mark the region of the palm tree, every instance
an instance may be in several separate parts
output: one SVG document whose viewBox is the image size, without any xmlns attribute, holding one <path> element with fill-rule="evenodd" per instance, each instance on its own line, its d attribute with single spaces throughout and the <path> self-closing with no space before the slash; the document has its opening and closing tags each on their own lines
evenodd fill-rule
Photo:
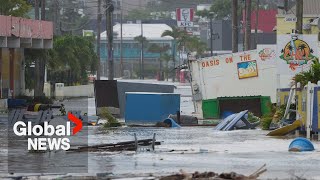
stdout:
<svg viewBox="0 0 320 180">
<path fill-rule="evenodd" d="M 134 39 L 134 41 L 137 41 L 140 45 L 141 43 L 141 57 L 140 72 L 141 70 L 140 75 L 140 79 L 144 79 L 144 50 L 146 46 L 146 45 L 148 42 L 146 38 L 147 37 L 145 37 L 141 35 L 140 36 L 136 36 Z"/>
<path fill-rule="evenodd" d="M 166 80 L 168 81 L 169 67 L 169 61 L 171 60 L 171 56 L 168 54 L 166 53 L 160 58 L 165 61 L 166 65 L 166 70 L 165 68 L 166 76 Z"/>
<path fill-rule="evenodd" d="M 172 30 L 167 30 L 163 32 L 161 36 L 163 37 L 165 36 L 169 36 L 173 38 L 173 43 L 172 50 L 173 52 L 172 51 L 173 62 L 174 68 L 175 66 L 176 47 L 177 39 L 179 39 L 184 32 L 180 30 L 180 29 L 176 27 L 172 27 Z M 175 81 L 175 74 L 173 77 L 173 81 Z"/>
<path fill-rule="evenodd" d="M 155 43 L 151 45 L 150 46 L 148 51 L 154 53 L 159 53 L 159 70 L 160 80 L 163 80 L 162 71 L 162 55 L 163 53 L 168 51 L 170 48 L 170 46 L 168 44 L 160 46 L 159 44 L 155 44 Z"/>
<path fill-rule="evenodd" d="M 295 84 L 300 83 L 302 88 L 303 87 L 310 81 L 312 83 L 317 84 L 318 81 L 320 81 L 320 64 L 317 58 L 314 61 L 313 59 L 313 63 L 310 70 L 308 71 L 306 71 L 296 74 L 293 79 L 294 79 Z"/>
<path fill-rule="evenodd" d="M 207 45 L 198 38 L 194 36 L 193 36 L 188 39 L 190 40 L 187 40 L 187 45 L 186 45 L 189 50 L 193 52 L 196 52 L 196 57 L 199 58 L 201 57 L 207 48 Z"/>
</svg>

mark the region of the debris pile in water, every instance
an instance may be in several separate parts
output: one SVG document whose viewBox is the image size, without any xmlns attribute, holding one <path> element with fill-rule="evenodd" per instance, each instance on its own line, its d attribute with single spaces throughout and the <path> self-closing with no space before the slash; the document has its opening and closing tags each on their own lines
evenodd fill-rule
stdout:
<svg viewBox="0 0 320 180">
<path fill-rule="evenodd" d="M 247 176 L 233 172 L 228 173 L 224 173 L 220 174 L 213 172 L 206 172 L 200 173 L 196 171 L 195 173 L 191 174 L 185 172 L 181 170 L 180 169 L 180 173 L 173 175 L 161 177 L 160 180 L 180 180 L 197 179 L 201 179 L 206 178 L 204 179 L 223 180 L 227 179 L 234 180 L 255 180 L 262 174 L 267 171 L 266 166 L 267 165 L 264 165 L 255 172 L 249 176 Z"/>
</svg>

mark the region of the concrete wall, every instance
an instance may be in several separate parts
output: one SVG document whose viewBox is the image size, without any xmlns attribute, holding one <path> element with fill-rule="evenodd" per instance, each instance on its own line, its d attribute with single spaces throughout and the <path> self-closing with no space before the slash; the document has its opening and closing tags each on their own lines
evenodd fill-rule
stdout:
<svg viewBox="0 0 320 180">
<path fill-rule="evenodd" d="M 93 84 L 88 84 L 90 85 L 73 86 L 67 86 L 63 87 L 63 91 L 64 97 L 94 97 L 94 88 Z"/>
</svg>

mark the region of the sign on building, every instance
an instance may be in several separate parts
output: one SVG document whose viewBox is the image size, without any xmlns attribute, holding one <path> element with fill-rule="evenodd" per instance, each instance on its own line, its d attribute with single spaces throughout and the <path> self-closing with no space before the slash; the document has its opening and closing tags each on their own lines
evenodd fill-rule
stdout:
<svg viewBox="0 0 320 180">
<path fill-rule="evenodd" d="M 286 16 L 284 20 L 286 22 L 297 22 L 297 18 L 292 16 Z"/>
<path fill-rule="evenodd" d="M 277 35 L 277 57 L 280 61 L 277 61 L 278 73 L 283 74 L 294 75 L 300 72 L 309 70 L 314 60 L 317 60 L 318 56 L 318 46 L 317 35 L 297 35 L 294 34 L 290 35 Z"/>
<path fill-rule="evenodd" d="M 178 27 L 193 27 L 194 10 L 195 9 L 189 8 L 178 8 L 176 9 L 177 23 Z"/>
</svg>

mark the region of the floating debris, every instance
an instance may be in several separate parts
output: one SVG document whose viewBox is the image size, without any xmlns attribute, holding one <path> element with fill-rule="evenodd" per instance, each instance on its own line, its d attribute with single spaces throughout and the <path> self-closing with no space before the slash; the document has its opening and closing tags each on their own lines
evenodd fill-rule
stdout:
<svg viewBox="0 0 320 180">
<path fill-rule="evenodd" d="M 255 180 L 262 174 L 267 171 L 266 166 L 266 164 L 264 164 L 264 165 L 252 174 L 249 176 L 247 176 L 233 172 L 228 173 L 224 173 L 220 174 L 213 172 L 205 172 L 201 173 L 197 171 L 192 174 L 187 173 L 182 170 L 181 169 L 179 174 L 178 174 L 161 177 L 160 180 L 176 180 L 195 179 L 202 179 L 207 178 L 205 179 L 222 180 L 226 179 L 233 180 Z"/>
<path fill-rule="evenodd" d="M 73 152 L 85 152 L 87 151 L 92 152 L 109 151 L 113 152 L 116 151 L 136 151 L 137 147 L 137 145 L 140 146 L 148 146 L 152 145 L 153 141 L 153 139 L 142 139 L 144 140 L 130 141 L 116 143 L 104 144 L 89 146 L 85 146 L 79 147 L 75 149 L 71 149 L 68 151 Z M 161 142 L 154 141 L 154 145 L 161 145 Z"/>
</svg>

